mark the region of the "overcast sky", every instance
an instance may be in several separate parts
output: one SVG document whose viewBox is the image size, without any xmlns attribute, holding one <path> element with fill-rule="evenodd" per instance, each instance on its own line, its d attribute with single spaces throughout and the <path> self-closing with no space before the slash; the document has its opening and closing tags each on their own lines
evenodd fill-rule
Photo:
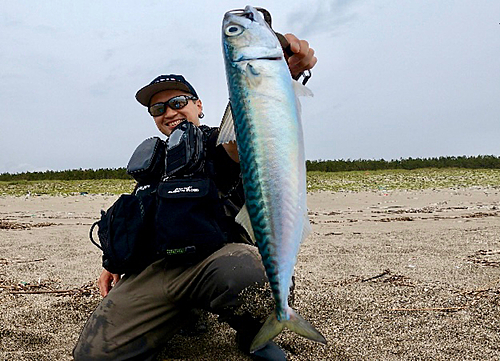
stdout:
<svg viewBox="0 0 500 361">
<path fill-rule="evenodd" d="M 273 28 L 282 33 L 291 32 L 309 41 L 319 59 L 308 86 L 316 96 L 302 100 L 306 159 L 368 159 L 500 154 L 500 0 L 341 1 L 335 0 L 316 0 L 298 1 L 280 0 L 250 5 L 266 7 L 273 16 Z M 114 1 L 75 0 L 71 1 L 3 1 L 0 14 L 0 173 L 81 168 L 112 168 L 125 166 L 135 148 L 144 138 L 160 135 L 147 111 L 134 98 L 136 91 L 158 75 L 172 73 L 184 74 L 196 89 L 204 104 L 205 122 L 210 125 L 218 125 L 228 97 L 221 46 L 221 25 L 224 12 L 248 4 L 231 1 Z"/>
</svg>

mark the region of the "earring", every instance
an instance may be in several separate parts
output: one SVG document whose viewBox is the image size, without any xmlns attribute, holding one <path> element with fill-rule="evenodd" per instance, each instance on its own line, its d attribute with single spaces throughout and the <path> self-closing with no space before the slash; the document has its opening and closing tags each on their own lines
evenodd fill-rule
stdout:
<svg viewBox="0 0 500 361">
<path fill-rule="evenodd" d="M 204 113 L 202 112 L 200 112 L 199 117 L 200 119 L 204 117 Z"/>
</svg>

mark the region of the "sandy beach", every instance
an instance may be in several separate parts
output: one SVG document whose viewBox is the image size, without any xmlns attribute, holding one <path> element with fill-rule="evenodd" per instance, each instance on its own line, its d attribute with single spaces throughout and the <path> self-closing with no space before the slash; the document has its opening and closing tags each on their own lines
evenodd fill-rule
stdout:
<svg viewBox="0 0 500 361">
<path fill-rule="evenodd" d="M 291 360 L 498 360 L 500 354 L 500 188 L 461 188 L 411 191 L 334 192 L 314 192 L 307 197 L 313 233 L 302 246 L 296 268 L 295 309 L 326 336 L 327 346 L 316 344 L 289 331 L 282 332 L 276 339 Z M 71 351 L 86 319 L 101 299 L 95 282 L 101 272 L 100 251 L 88 240 L 89 227 L 99 217 L 100 209 L 107 209 L 118 196 L 85 194 L 74 196 L 52 196 L 0 197 L 0 360 L 72 360 Z M 170 340 L 159 360 L 248 360 L 237 350 L 233 330 L 209 315 L 207 332 L 196 336 L 177 336 Z"/>
</svg>

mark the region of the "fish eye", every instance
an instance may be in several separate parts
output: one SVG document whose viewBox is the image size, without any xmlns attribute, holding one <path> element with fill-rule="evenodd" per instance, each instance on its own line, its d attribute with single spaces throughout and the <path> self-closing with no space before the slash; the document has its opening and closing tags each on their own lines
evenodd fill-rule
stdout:
<svg viewBox="0 0 500 361">
<path fill-rule="evenodd" d="M 236 36 L 240 34 L 244 31 L 244 28 L 242 26 L 235 24 L 229 24 L 225 29 L 225 34 L 228 36 Z"/>
</svg>

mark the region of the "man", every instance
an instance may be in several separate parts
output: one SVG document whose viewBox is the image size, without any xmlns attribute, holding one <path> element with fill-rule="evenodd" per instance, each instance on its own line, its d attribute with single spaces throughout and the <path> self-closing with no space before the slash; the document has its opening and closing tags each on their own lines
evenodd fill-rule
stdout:
<svg viewBox="0 0 500 361">
<path fill-rule="evenodd" d="M 260 309 L 256 310 L 253 301 L 266 299 L 268 303 L 272 297 L 265 293 L 267 278 L 257 248 L 244 242 L 246 236 L 238 234 L 235 228 L 228 231 L 229 239 L 211 253 L 195 263 L 175 264 L 166 259 L 161 259 L 151 264 L 139 273 L 127 274 L 122 277 L 104 269 L 98 281 L 99 290 L 104 299 L 87 321 L 73 353 L 76 360 L 152 360 L 164 344 L 184 326 L 192 309 L 203 309 L 219 315 L 219 319 L 226 322 L 237 331 L 238 347 L 248 355 L 251 341 L 261 327 L 261 318 L 266 316 L 273 307 L 262 302 Z M 168 75 L 158 77 L 137 92 L 136 99 L 148 109 L 161 133 L 169 137 L 178 125 L 186 121 L 198 126 L 203 115 L 203 105 L 192 85 L 179 75 Z M 211 131 L 206 143 L 207 163 L 214 165 L 210 176 L 221 193 L 238 206 L 242 207 L 241 184 L 239 180 L 238 150 L 234 142 L 216 146 L 217 131 Z M 286 34 L 293 55 L 287 58 L 292 77 L 312 68 L 317 60 L 307 42 L 290 34 Z M 264 348 L 254 353 L 252 357 L 259 360 L 285 360 L 285 354 L 275 343 L 269 342 Z"/>
</svg>

